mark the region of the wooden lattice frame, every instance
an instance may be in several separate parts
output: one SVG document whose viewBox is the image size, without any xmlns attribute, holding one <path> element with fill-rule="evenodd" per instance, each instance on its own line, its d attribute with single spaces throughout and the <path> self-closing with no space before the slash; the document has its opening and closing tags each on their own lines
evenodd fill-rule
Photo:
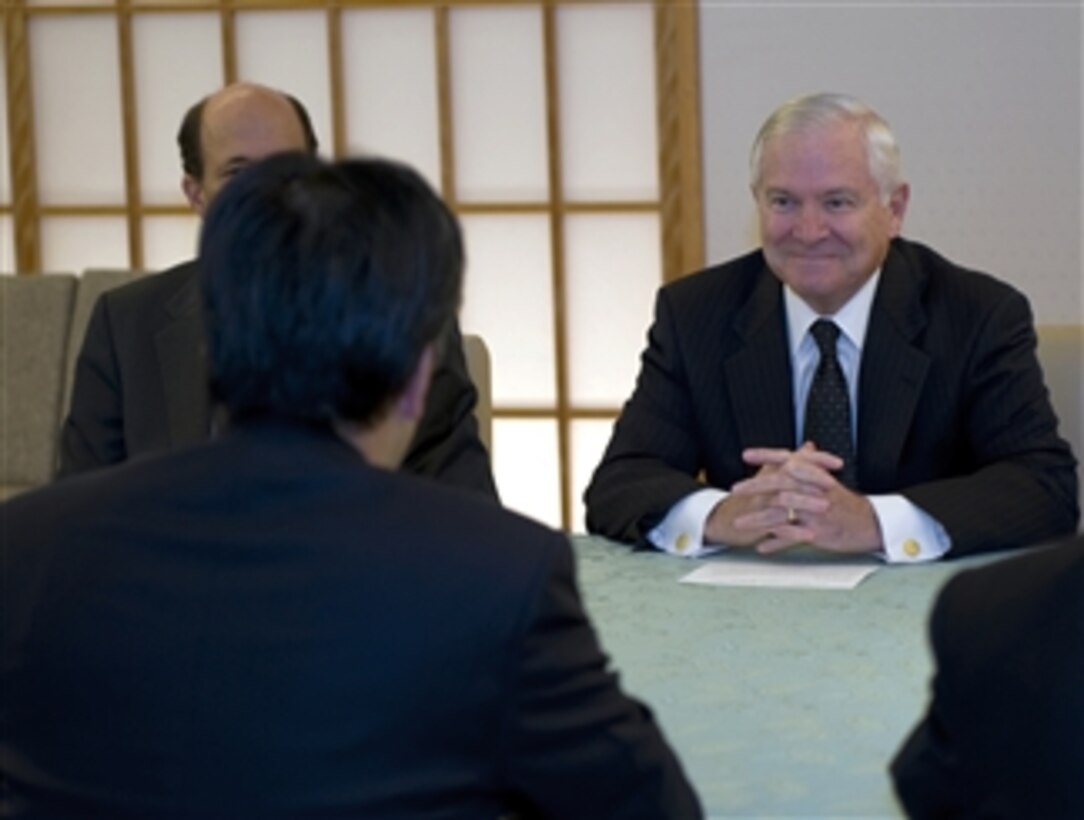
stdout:
<svg viewBox="0 0 1084 820">
<path fill-rule="evenodd" d="M 5 0 L 3 27 L 5 47 L 12 201 L 0 204 L 0 212 L 12 215 L 14 228 L 16 271 L 31 275 L 41 270 L 41 218 L 52 216 L 122 216 L 128 221 L 130 267 L 139 269 L 144 265 L 142 220 L 146 217 L 189 213 L 183 206 L 146 205 L 141 201 L 135 103 L 132 16 L 138 14 L 217 11 L 221 16 L 223 75 L 228 82 L 237 78 L 235 13 L 243 10 L 324 10 L 328 16 L 330 94 L 332 114 L 331 152 L 341 156 L 346 146 L 342 65 L 341 10 L 390 5 L 386 0 L 209 0 L 157 2 L 124 0 L 98 5 L 27 6 L 26 0 Z M 493 409 L 495 418 L 552 419 L 557 421 L 562 522 L 569 528 L 572 516 L 571 427 L 574 419 L 613 419 L 618 408 L 578 408 L 570 401 L 565 255 L 564 215 L 571 213 L 658 213 L 660 217 L 663 279 L 668 281 L 700 267 L 703 261 L 703 231 L 696 3 L 691 0 L 654 0 L 660 195 L 658 201 L 573 203 L 562 200 L 557 78 L 556 8 L 594 0 L 489 0 L 485 5 L 530 5 L 542 8 L 546 119 L 550 200 L 541 203 L 457 202 L 450 81 L 449 11 L 457 5 L 479 5 L 478 0 L 447 0 L 443 3 L 399 0 L 394 4 L 433 8 L 437 72 L 439 138 L 443 196 L 461 214 L 537 213 L 550 217 L 553 269 L 555 405 L 547 408 L 499 405 Z M 38 194 L 28 24 L 33 15 L 113 14 L 117 20 L 126 202 L 123 206 L 41 206 Z"/>
</svg>

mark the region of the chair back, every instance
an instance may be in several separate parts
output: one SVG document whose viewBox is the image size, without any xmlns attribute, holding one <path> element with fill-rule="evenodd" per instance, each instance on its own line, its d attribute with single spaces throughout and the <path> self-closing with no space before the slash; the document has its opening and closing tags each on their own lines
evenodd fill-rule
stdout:
<svg viewBox="0 0 1084 820">
<path fill-rule="evenodd" d="M 58 433 L 64 388 L 66 352 L 68 348 L 70 319 L 78 281 L 73 273 L 0 276 L 0 421 L 0 499 L 50 481 L 55 471 Z"/>
<path fill-rule="evenodd" d="M 475 411 L 480 437 L 492 460 L 492 393 L 490 359 L 487 345 L 479 335 L 464 334 L 462 338 L 468 373 L 477 391 L 478 397 Z"/>
</svg>

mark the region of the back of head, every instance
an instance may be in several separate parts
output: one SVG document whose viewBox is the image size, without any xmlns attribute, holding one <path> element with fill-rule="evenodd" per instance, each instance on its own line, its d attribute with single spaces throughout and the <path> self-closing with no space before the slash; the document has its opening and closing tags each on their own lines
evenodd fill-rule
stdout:
<svg viewBox="0 0 1084 820">
<path fill-rule="evenodd" d="M 235 421 L 260 415 L 323 423 L 346 421 L 366 426 L 376 421 L 411 378 L 426 346 L 434 342 L 452 320 L 460 298 L 463 258 L 460 231 L 453 215 L 418 174 L 404 166 L 376 159 L 356 159 L 332 165 L 307 154 L 275 155 L 246 169 L 226 186 L 207 212 L 200 242 L 200 264 L 204 279 L 212 395 Z"/>
<path fill-rule="evenodd" d="M 870 173 L 877 184 L 883 200 L 887 199 L 903 181 L 901 172 L 899 150 L 893 133 L 889 125 L 877 112 L 860 100 L 849 95 L 834 93 L 818 93 L 797 97 L 787 101 L 772 112 L 759 130 L 752 148 L 750 158 L 750 185 L 755 191 L 760 180 L 762 154 L 765 144 L 773 138 L 841 123 L 855 123 L 862 128 L 865 138 Z"/>
</svg>

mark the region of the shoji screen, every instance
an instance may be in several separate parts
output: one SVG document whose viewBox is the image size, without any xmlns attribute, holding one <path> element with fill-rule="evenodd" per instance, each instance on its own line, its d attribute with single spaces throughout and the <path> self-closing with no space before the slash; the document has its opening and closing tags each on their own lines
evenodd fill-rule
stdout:
<svg viewBox="0 0 1084 820">
<path fill-rule="evenodd" d="M 8 133 L 8 115 L 7 106 L 0 106 L 0 271 L 13 271 L 15 267 L 15 249 L 14 226 L 12 215 L 11 155 Z M 0 92 L 7 98 L 7 45 L 6 38 L 0 38 Z M 5 32 L 8 27 L 7 11 L 4 11 Z"/>
<path fill-rule="evenodd" d="M 5 19 L 0 145 L 8 156 L 0 173 L 0 269 L 25 273 L 107 267 L 158 269 L 192 256 L 198 224 L 181 198 L 175 132 L 186 107 L 225 82 L 250 79 L 287 90 L 306 102 L 326 155 L 374 152 L 411 162 L 437 187 L 462 217 L 469 258 L 462 327 L 487 339 L 493 360 L 495 471 L 506 505 L 571 530 L 583 526 L 579 497 L 634 379 L 655 290 L 662 281 L 695 269 L 702 259 L 695 5 L 677 2 L 504 2 L 470 3 L 196 0 L 91 2 L 14 0 Z"/>
</svg>

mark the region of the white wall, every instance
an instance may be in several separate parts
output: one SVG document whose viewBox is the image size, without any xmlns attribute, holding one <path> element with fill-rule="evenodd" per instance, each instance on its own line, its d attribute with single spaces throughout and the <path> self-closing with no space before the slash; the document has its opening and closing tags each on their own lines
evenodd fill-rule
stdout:
<svg viewBox="0 0 1084 820">
<path fill-rule="evenodd" d="M 913 188 L 904 235 L 931 245 L 958 263 L 990 272 L 1027 292 L 1040 323 L 1084 321 L 1082 246 L 1082 13 L 1080 3 L 944 4 L 866 0 L 860 3 L 736 3 L 702 0 L 700 12 L 707 259 L 718 262 L 756 246 L 755 217 L 748 189 L 747 156 L 756 129 L 776 105 L 797 94 L 826 90 L 855 93 L 891 122 L 901 146 L 905 174 Z"/>
</svg>

